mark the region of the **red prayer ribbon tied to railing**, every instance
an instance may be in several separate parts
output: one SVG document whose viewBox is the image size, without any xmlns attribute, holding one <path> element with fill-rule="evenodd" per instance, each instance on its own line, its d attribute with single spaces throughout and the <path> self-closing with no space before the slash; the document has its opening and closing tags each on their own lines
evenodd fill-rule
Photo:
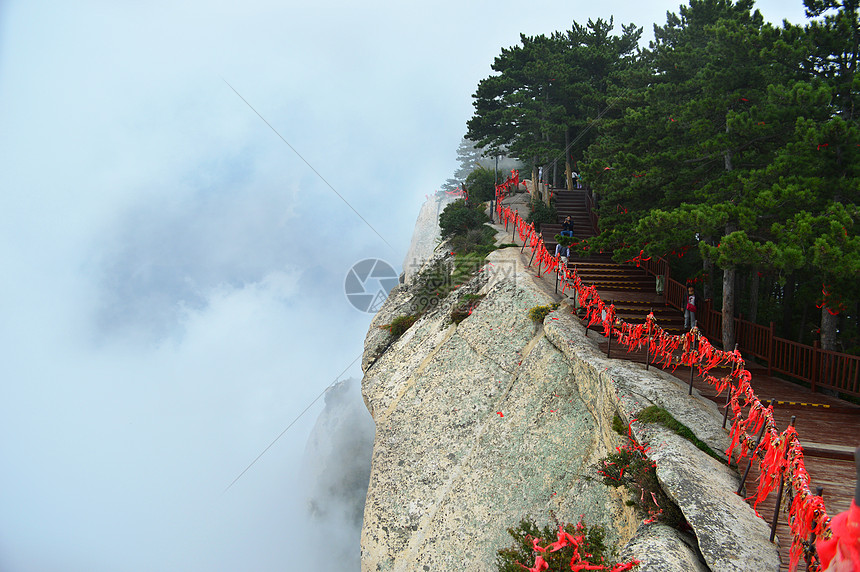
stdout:
<svg viewBox="0 0 860 572">
<path fill-rule="evenodd" d="M 501 215 L 501 200 L 505 198 L 507 191 L 512 187 L 515 191 L 518 187 L 520 182 L 518 170 L 512 170 L 511 175 L 503 182 L 495 186 L 495 190 L 497 209 Z"/>
<path fill-rule="evenodd" d="M 594 285 L 585 287 L 575 270 L 558 266 L 558 258 L 550 255 L 539 233 L 509 208 L 497 203 L 500 220 L 514 220 L 521 238 L 528 243 L 539 266 L 549 269 L 555 266 L 563 276 L 562 292 L 572 289 L 581 307 L 585 308 L 584 320 L 589 326 L 602 325 L 605 336 L 612 334 L 630 352 L 648 346 L 651 362 L 664 368 L 677 368 L 680 364 L 695 367 L 706 382 L 715 387 L 719 396 L 725 389 L 730 391 L 728 403 L 732 415 L 731 444 L 726 454 L 731 462 L 735 448 L 739 447 L 738 459 L 759 460 L 760 476 L 756 492 L 749 499 L 755 498 L 753 509 L 778 485 L 781 475 L 786 478 L 795 495 L 789 507 L 789 525 L 792 536 L 790 571 L 794 572 L 811 532 L 819 538 L 829 539 L 832 534 L 823 500 L 810 490 L 810 478 L 804 463 L 803 450 L 793 426 L 780 433 L 776 427 L 771 406 L 763 405 L 750 385 L 751 377 L 739 352 L 715 349 L 706 338 L 695 331 L 680 335 L 669 334 L 658 325 L 652 312 L 647 315 L 644 324 L 633 324 L 617 319 L 613 305 L 605 306 Z M 718 379 L 709 373 L 717 366 L 732 366 L 732 372 Z M 765 432 L 759 445 L 755 447 L 755 436 L 764 424 Z M 815 563 L 808 569 L 815 571 L 820 569 Z M 675 354 L 680 349 L 680 360 Z"/>
</svg>

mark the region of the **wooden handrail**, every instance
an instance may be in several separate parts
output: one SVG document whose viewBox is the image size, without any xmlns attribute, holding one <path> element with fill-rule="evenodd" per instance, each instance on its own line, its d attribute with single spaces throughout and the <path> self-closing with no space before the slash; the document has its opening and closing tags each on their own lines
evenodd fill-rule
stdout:
<svg viewBox="0 0 860 572">
<path fill-rule="evenodd" d="M 773 322 L 766 326 L 737 317 L 734 319 L 737 340 L 740 350 L 768 363 L 768 375 L 775 372 L 809 383 L 814 392 L 817 386 L 860 397 L 860 356 L 819 349 L 817 342 L 812 346 L 776 337 Z M 664 299 L 667 305 L 683 311 L 686 297 L 686 286 L 680 282 L 671 278 L 669 261 L 661 257 L 653 256 L 648 260 L 641 261 L 641 267 L 650 274 L 664 276 Z M 713 340 L 721 340 L 722 314 L 711 307 L 711 301 L 707 300 L 697 315 L 697 325 L 704 335 Z M 595 230 L 598 230 L 598 216 L 594 212 L 591 198 L 586 192 L 586 202 Z"/>
</svg>

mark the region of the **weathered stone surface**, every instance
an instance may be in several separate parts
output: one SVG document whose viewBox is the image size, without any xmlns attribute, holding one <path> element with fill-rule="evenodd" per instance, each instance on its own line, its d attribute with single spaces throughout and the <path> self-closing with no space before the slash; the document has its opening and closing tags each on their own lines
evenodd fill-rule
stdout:
<svg viewBox="0 0 860 572">
<path fill-rule="evenodd" d="M 362 539 L 363 570 L 445 570 L 466 568 L 489 569 L 497 550 L 512 543 L 505 530 L 527 515 L 545 522 L 551 509 L 563 520 L 577 521 L 584 513 L 587 522 L 606 525 L 611 541 L 626 539 L 635 527 L 635 518 L 618 493 L 597 481 L 582 478 L 592 474 L 591 466 L 619 441 L 617 434 L 606 441 L 573 384 L 569 364 L 528 317 L 530 307 L 551 302 L 538 288 L 527 287 L 531 277 L 521 270 L 515 279 L 490 285 L 484 302 L 459 326 L 448 324 L 442 312 L 423 317 L 368 368 L 362 387 L 377 427 Z M 499 263 L 505 255 L 500 254 L 491 259 Z"/>
<path fill-rule="evenodd" d="M 766 523 L 755 515 L 741 497 L 734 494 L 738 481 L 735 474 L 724 465 L 707 456 L 701 456 L 693 444 L 659 425 L 644 425 L 638 432 L 653 446 L 649 454 L 657 465 L 657 476 L 664 491 L 681 509 L 696 533 L 700 549 L 711 570 L 715 572 L 740 570 L 761 571 L 779 571 L 779 557 L 776 545 L 768 541 L 769 529 Z"/>
<path fill-rule="evenodd" d="M 563 521 L 577 521 L 583 514 L 587 523 L 606 526 L 609 542 L 628 542 L 640 521 L 624 503 L 624 494 L 596 480 L 593 465 L 623 441 L 610 427 L 616 411 L 628 421 L 651 403 L 664 407 L 718 451 L 728 446 L 717 407 L 711 401 L 686 395 L 686 388 L 672 377 L 622 360 L 608 359 L 598 351 L 594 332 L 588 338 L 566 304 L 537 326 L 527 317 L 530 307 L 552 303 L 552 284 L 536 281 L 521 259 L 518 248 L 494 252 L 488 260 L 497 268 L 454 294 L 480 289 L 487 296 L 469 318 L 453 326 L 443 308 L 426 314 L 394 343 L 375 332 L 367 334 L 363 394 L 377 426 L 362 538 L 362 570 L 492 570 L 496 551 L 512 542 L 505 531 L 527 515 L 545 523 L 550 509 Z M 733 473 L 682 439 L 658 426 L 632 423 L 636 437 L 651 444 L 661 482 L 693 525 L 705 558 L 712 570 L 776 570 L 776 551 L 755 521 L 761 522 L 734 493 Z M 682 567 L 696 559 L 687 548 L 680 549 L 681 536 L 641 530 L 635 538 L 664 546 L 648 557 L 653 570 L 698 570 Z M 372 326 L 387 322 L 410 303 L 408 286 L 394 290 Z M 679 568 L 659 568 L 658 563 L 675 559 Z"/>
<path fill-rule="evenodd" d="M 440 238 L 440 229 L 438 223 L 439 216 L 446 206 L 455 200 L 455 197 L 442 193 L 436 193 L 426 199 L 421 208 L 414 228 L 410 246 L 405 257 L 403 265 L 405 280 L 408 285 L 424 263 L 433 255 Z"/>
<path fill-rule="evenodd" d="M 636 572 L 708 572 L 709 568 L 704 562 L 697 546 L 695 537 L 691 535 L 661 524 L 642 525 L 634 536 L 619 553 L 620 560 L 625 561 L 636 559 L 641 562 Z"/>
</svg>

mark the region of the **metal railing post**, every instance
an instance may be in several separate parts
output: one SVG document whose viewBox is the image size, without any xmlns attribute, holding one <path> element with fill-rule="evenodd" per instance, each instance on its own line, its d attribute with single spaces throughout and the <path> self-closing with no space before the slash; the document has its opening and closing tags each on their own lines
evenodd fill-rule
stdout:
<svg viewBox="0 0 860 572">
<path fill-rule="evenodd" d="M 809 540 L 808 541 L 809 549 L 804 551 L 808 571 L 811 565 L 815 563 L 818 558 L 815 546 L 815 542 L 816 536 L 814 532 L 810 532 Z M 822 498 L 824 488 L 817 485 L 815 495 Z"/>
<path fill-rule="evenodd" d="M 612 339 L 612 324 L 610 324 L 609 336 L 607 351 L 607 358 L 610 358 Z M 611 307 L 612 303 L 610 300 L 610 305 Z"/>
<path fill-rule="evenodd" d="M 646 371 L 650 370 L 649 369 L 650 361 L 650 330 L 646 336 Z M 653 307 L 651 307 L 648 315 L 653 314 Z M 646 317 L 646 325 L 649 323 Z"/>
<path fill-rule="evenodd" d="M 753 460 L 751 456 L 750 456 L 748 465 L 745 471 L 738 488 L 736 494 L 740 495 L 743 489 L 746 480 L 749 474 L 752 464 Z M 763 437 L 764 431 L 766 430 L 767 424 L 763 423 L 754 447 L 752 455 L 758 448 L 758 447 Z M 771 409 L 775 404 L 777 399 L 773 398 L 770 403 Z"/>
<path fill-rule="evenodd" d="M 739 364 L 736 361 L 732 366 L 730 378 L 725 406 L 724 416 L 722 426 L 724 430 L 726 426 L 729 406 L 733 385 L 731 380 L 736 369 Z M 735 347 L 736 353 L 738 349 L 738 345 L 736 342 Z"/>
<path fill-rule="evenodd" d="M 776 533 L 776 528 L 778 520 L 784 485 L 784 471 L 780 469 L 780 481 L 771 527 L 771 531 L 769 539 L 772 543 Z M 788 427 L 793 427 L 797 416 L 792 416 Z M 785 443 L 785 447 L 783 459 L 786 459 L 788 454 L 788 443 Z"/>
</svg>

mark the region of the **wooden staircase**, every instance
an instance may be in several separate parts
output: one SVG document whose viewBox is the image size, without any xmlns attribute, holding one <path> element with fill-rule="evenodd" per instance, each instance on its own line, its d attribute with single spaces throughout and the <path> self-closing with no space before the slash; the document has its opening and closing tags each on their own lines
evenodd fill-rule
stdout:
<svg viewBox="0 0 860 572">
<path fill-rule="evenodd" d="M 568 263 L 569 268 L 575 268 L 584 285 L 595 285 L 600 296 L 607 304 L 614 303 L 617 317 L 631 323 L 643 323 L 649 311 L 653 311 L 659 325 L 670 333 L 677 334 L 683 332 L 683 315 L 677 310 L 665 304 L 663 296 L 656 292 L 656 280 L 643 269 L 630 263 L 622 264 L 613 261 L 609 254 L 596 253 L 588 256 L 572 256 Z M 592 237 L 597 234 L 592 222 L 586 190 L 553 190 L 558 217 L 558 223 L 545 223 L 541 225 L 544 242 L 550 254 L 554 254 L 557 243 L 555 237 L 562 229 L 561 222 L 569 215 L 574 225 L 574 235 L 580 240 Z"/>
</svg>

